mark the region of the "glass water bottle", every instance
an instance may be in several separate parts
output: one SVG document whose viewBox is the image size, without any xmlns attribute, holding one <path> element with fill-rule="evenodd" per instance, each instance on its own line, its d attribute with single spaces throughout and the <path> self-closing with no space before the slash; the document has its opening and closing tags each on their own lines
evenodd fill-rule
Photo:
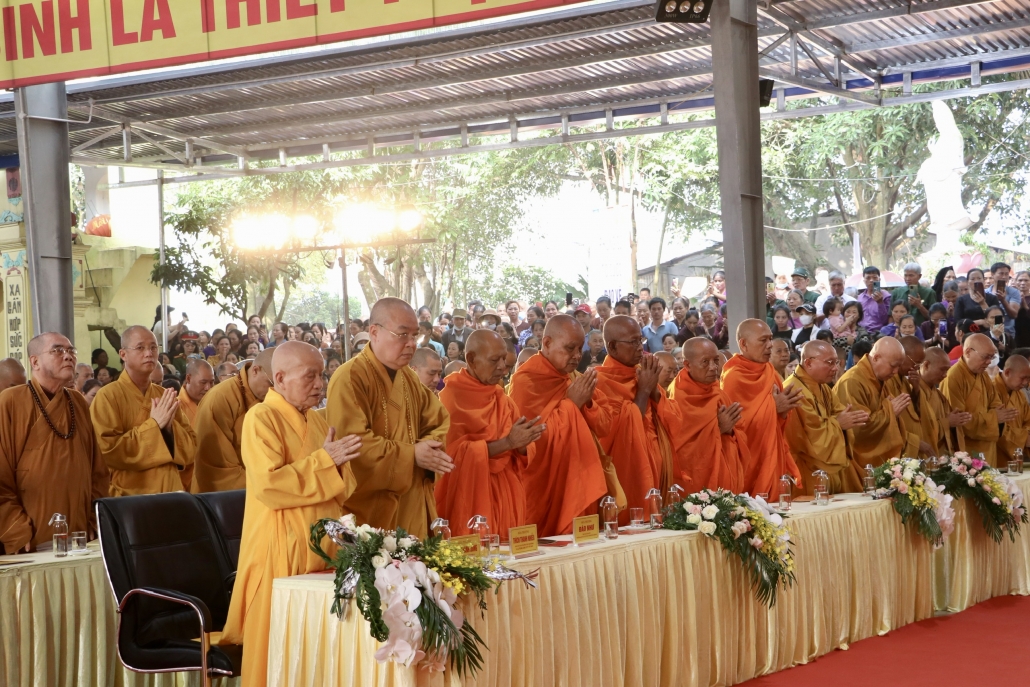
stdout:
<svg viewBox="0 0 1030 687">
<path fill-rule="evenodd" d="M 662 527 L 663 519 L 663 515 L 662 511 L 663 505 L 663 501 L 661 493 L 657 488 L 651 488 L 647 494 L 645 499 L 647 506 L 647 511 L 650 517 L 650 525 L 652 529 L 658 529 Z"/>
<path fill-rule="evenodd" d="M 830 483 L 828 475 L 824 470 L 818 470 L 813 473 L 813 479 L 815 504 L 824 506 L 829 504 L 830 500 Z"/>
<path fill-rule="evenodd" d="M 603 531 L 607 540 L 612 540 L 617 539 L 619 535 L 618 518 L 618 509 L 616 501 L 612 496 L 606 496 L 600 500 L 599 510 L 603 524 Z"/>
<path fill-rule="evenodd" d="M 441 518 L 437 518 L 430 526 L 434 536 L 440 536 L 442 541 L 448 541 L 451 537 L 451 531 L 448 520 Z"/>
<path fill-rule="evenodd" d="M 50 520 L 48 524 L 53 527 L 53 552 L 56 557 L 64 557 L 68 555 L 69 545 L 69 526 L 65 516 L 56 512 Z"/>
<path fill-rule="evenodd" d="M 484 554 L 489 551 L 490 545 L 490 529 L 487 517 L 480 515 L 475 515 L 468 521 L 467 526 L 470 532 L 479 536 L 480 544 L 480 551 Z"/>
<path fill-rule="evenodd" d="M 673 484 L 667 489 L 664 500 L 664 504 L 666 507 L 677 504 L 682 502 L 684 490 L 677 484 Z"/>
<path fill-rule="evenodd" d="M 779 491 L 778 502 L 779 510 L 784 511 L 790 511 L 792 500 L 792 489 L 794 485 L 794 480 L 790 475 L 786 474 L 779 479 Z"/>
<path fill-rule="evenodd" d="M 874 468 L 870 463 L 865 466 L 865 474 L 863 478 L 863 486 L 865 493 L 870 494 L 875 491 L 875 481 Z"/>
</svg>

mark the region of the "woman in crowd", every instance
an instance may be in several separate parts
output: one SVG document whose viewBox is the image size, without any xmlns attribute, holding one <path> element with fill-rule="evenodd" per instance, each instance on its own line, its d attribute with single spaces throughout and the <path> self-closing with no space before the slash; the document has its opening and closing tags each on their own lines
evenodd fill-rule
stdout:
<svg viewBox="0 0 1030 687">
<path fill-rule="evenodd" d="M 446 350 L 446 354 L 448 362 L 460 361 L 464 361 L 464 343 L 460 341 L 450 341 Z"/>
<path fill-rule="evenodd" d="M 954 333 L 954 325 L 948 319 L 948 306 L 944 303 L 935 303 L 929 307 L 930 319 L 920 324 L 920 332 L 927 347 L 940 347 L 947 351 L 953 347 L 951 343 Z"/>
<path fill-rule="evenodd" d="M 244 359 L 254 359 L 261 353 L 261 346 L 259 342 L 255 341 L 248 341 L 245 348 Z"/>
<path fill-rule="evenodd" d="M 557 302 L 552 300 L 546 303 L 544 309 L 544 315 L 546 320 L 549 320 L 556 315 L 560 313 L 560 310 Z"/>
<path fill-rule="evenodd" d="M 987 331 L 992 324 L 987 319 L 987 310 L 992 306 L 997 306 L 1001 303 L 995 295 L 986 292 L 984 273 L 981 269 L 972 269 L 967 273 L 968 293 L 959 296 L 955 304 L 954 315 L 955 320 L 969 319 L 977 323 L 983 331 Z"/>
<path fill-rule="evenodd" d="M 677 343 L 682 344 L 688 340 L 703 333 L 699 328 L 700 316 L 697 310 L 689 309 L 684 317 L 682 325 L 677 336 Z"/>
<path fill-rule="evenodd" d="M 880 329 L 880 334 L 885 337 L 896 337 L 900 323 L 903 317 L 910 315 L 909 308 L 905 302 L 899 301 L 891 306 L 889 317 L 889 322 Z"/>
<path fill-rule="evenodd" d="M 770 326 L 774 337 L 789 340 L 795 328 L 793 317 L 788 307 L 784 305 L 778 305 L 773 308 Z"/>
<path fill-rule="evenodd" d="M 672 322 L 680 331 L 685 326 L 688 313 L 690 311 L 689 300 L 683 297 L 677 297 L 672 300 L 670 307 L 672 315 Z"/>
</svg>

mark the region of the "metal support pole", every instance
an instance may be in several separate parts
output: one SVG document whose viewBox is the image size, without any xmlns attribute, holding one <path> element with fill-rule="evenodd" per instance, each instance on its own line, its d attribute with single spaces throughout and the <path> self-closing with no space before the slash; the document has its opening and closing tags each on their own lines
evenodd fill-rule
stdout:
<svg viewBox="0 0 1030 687">
<path fill-rule="evenodd" d="M 56 330 L 74 341 L 74 315 L 72 289 L 72 247 L 68 124 L 63 120 L 67 118 L 66 88 L 63 82 L 14 89 L 14 94 L 24 207 L 32 300 L 32 334 Z M 78 342 L 83 348 L 87 342 Z"/>
<path fill-rule="evenodd" d="M 728 317 L 734 327 L 746 318 L 765 318 L 765 259 L 761 159 L 761 150 L 757 0 L 730 0 L 713 4 L 711 19 L 717 138 L 724 255 L 724 262 L 728 275 Z"/>
<path fill-rule="evenodd" d="M 163 269 L 166 263 L 165 244 L 164 199 L 164 170 L 157 170 L 157 197 L 159 228 L 159 264 Z M 162 276 L 162 282 L 160 291 L 161 303 L 162 339 L 161 343 L 163 351 L 168 351 L 168 332 L 169 324 L 167 311 L 168 307 L 168 291 L 165 280 Z"/>
<path fill-rule="evenodd" d="M 349 300 L 347 276 L 346 249 L 341 248 L 339 262 L 342 273 L 342 294 L 345 331 L 347 334 L 344 338 L 344 351 L 346 360 L 350 360 L 351 356 L 351 343 L 349 333 L 349 325 L 350 321 L 349 308 Z"/>
</svg>

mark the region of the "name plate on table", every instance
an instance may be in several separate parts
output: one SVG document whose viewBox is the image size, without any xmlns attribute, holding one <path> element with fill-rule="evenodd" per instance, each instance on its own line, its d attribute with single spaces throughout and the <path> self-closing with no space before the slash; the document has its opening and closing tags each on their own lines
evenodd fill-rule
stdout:
<svg viewBox="0 0 1030 687">
<path fill-rule="evenodd" d="M 511 554 L 516 558 L 528 557 L 540 554 L 537 533 L 537 526 L 535 524 L 519 527 L 514 527 L 509 529 L 509 539 Z"/>
<path fill-rule="evenodd" d="M 459 547 L 463 554 L 476 556 L 480 553 L 480 539 L 478 534 L 473 534 L 457 537 L 453 537 L 449 540 L 451 544 Z"/>
<path fill-rule="evenodd" d="M 600 537 L 599 522 L 599 518 L 597 514 L 574 518 L 573 523 L 573 540 L 576 545 L 580 545 L 599 541 Z"/>
</svg>

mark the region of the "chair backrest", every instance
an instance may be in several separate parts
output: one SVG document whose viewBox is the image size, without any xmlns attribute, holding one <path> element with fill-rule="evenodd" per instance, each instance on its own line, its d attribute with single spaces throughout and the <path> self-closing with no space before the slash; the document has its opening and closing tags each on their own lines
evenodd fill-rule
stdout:
<svg viewBox="0 0 1030 687">
<path fill-rule="evenodd" d="M 196 498 L 184 492 L 100 499 L 95 503 L 104 561 L 115 597 L 119 603 L 132 588 L 151 587 L 171 590 L 195 596 L 206 604 L 210 612 L 214 630 L 222 630 L 228 610 L 229 596 L 224 581 L 231 572 L 216 531 Z M 197 632 L 197 619 L 194 612 L 183 606 L 151 598 L 141 598 L 128 607 L 122 618 L 122 626 L 139 644 L 171 638 L 193 639 Z"/>
<path fill-rule="evenodd" d="M 195 496 L 201 503 L 215 527 L 220 533 L 232 571 L 237 569 L 243 525 L 246 489 L 228 491 L 200 493 Z"/>
</svg>

